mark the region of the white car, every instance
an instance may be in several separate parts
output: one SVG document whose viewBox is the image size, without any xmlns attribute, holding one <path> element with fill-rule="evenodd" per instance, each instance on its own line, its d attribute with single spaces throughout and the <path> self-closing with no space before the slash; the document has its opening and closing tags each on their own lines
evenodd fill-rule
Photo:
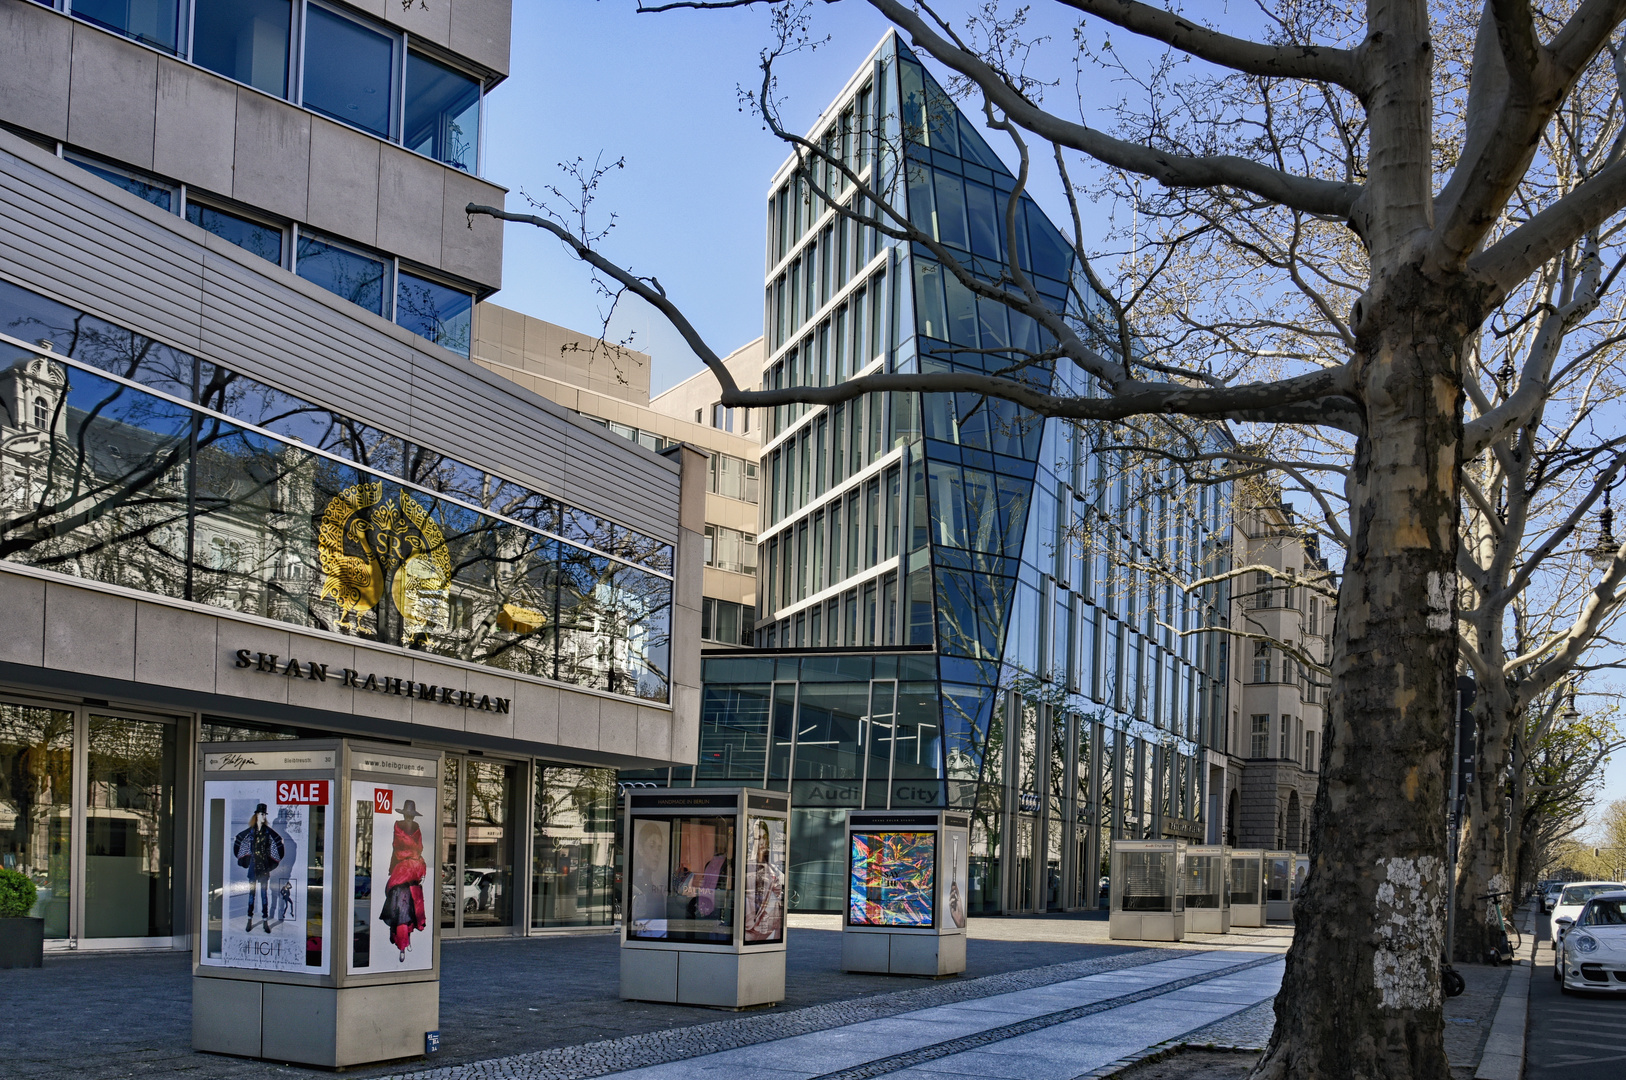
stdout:
<svg viewBox="0 0 1626 1080">
<path fill-rule="evenodd" d="M 1551 910 L 1551 935 L 1554 943 L 1555 955 L 1554 978 L 1562 979 L 1562 944 L 1566 932 L 1576 919 L 1589 899 L 1601 893 L 1626 890 L 1626 884 L 1608 881 L 1565 882 L 1559 897 Z"/>
<path fill-rule="evenodd" d="M 1542 890 L 1540 902 L 1540 909 L 1542 913 L 1549 913 L 1555 905 L 1565 883 L 1561 882 L 1550 882 Z"/>
<path fill-rule="evenodd" d="M 1559 956 L 1559 978 L 1563 992 L 1569 993 L 1580 990 L 1609 992 L 1626 994 L 1626 890 L 1596 893 L 1583 907 L 1565 935 Z"/>
</svg>

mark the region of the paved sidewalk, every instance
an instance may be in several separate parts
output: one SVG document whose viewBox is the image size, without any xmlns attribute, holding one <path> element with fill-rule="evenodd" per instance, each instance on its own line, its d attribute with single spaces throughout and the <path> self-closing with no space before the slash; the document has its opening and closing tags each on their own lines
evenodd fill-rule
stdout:
<svg viewBox="0 0 1626 1080">
<path fill-rule="evenodd" d="M 1146 1047 L 1202 1029 L 1271 999 L 1279 986 L 1284 962 L 1276 952 L 1192 951 L 1168 956 L 1172 950 L 1157 950 L 1167 959 L 895 1014 L 613 1073 L 616 1080 L 864 1080 L 880 1076 L 911 1080 L 961 1080 L 968 1076 L 1022 1080 L 1070 1080 Z M 403 1074 L 399 1080 L 485 1080 L 489 1078 L 552 1078 L 572 1075 L 570 1064 L 559 1055 L 542 1053 Z M 607 1060 L 619 1049 L 606 1043 L 601 1050 Z"/>
</svg>

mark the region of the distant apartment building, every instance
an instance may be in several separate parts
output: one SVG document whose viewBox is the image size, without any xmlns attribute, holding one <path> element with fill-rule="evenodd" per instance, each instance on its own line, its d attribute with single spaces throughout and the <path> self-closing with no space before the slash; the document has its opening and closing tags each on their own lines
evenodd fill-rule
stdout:
<svg viewBox="0 0 1626 1080">
<path fill-rule="evenodd" d="M 505 190 L 481 175 L 484 101 L 509 73 L 509 1 L 0 0 L 0 715 L 0 863 L 32 876 L 51 949 L 188 948 L 223 920 L 223 891 L 206 887 L 198 766 L 202 744 L 360 735 L 444 752 L 428 914 L 447 936 L 497 936 L 615 922 L 617 769 L 692 763 L 697 751 L 705 456 L 680 445 L 657 453 L 470 361 L 474 303 L 501 286 L 502 225 L 464 213 L 469 201 L 502 205 Z"/>
<path fill-rule="evenodd" d="M 652 398 L 650 356 L 486 301 L 476 307 L 473 352 L 475 362 L 655 452 L 683 442 L 707 455 L 701 639 L 710 647 L 750 645 L 755 626 L 761 424 L 753 422 L 753 409 L 726 409 L 717 403 L 718 387 L 715 377 L 703 370 Z M 762 374 L 763 342 L 758 338 L 724 359 L 741 386 L 757 386 Z"/>
<path fill-rule="evenodd" d="M 1224 782 L 1223 841 L 1236 847 L 1306 851 L 1320 763 L 1328 680 L 1304 662 L 1327 663 L 1335 608 L 1323 589 L 1335 583 L 1313 533 L 1296 520 L 1294 512 L 1273 491 L 1263 500 L 1242 495 L 1230 533 L 1233 567 L 1258 567 L 1232 583 L 1229 706 L 1231 710 Z"/>
</svg>

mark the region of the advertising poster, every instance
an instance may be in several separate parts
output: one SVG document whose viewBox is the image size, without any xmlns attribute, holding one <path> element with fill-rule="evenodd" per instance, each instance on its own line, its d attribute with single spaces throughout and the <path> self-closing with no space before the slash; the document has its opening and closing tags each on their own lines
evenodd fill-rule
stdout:
<svg viewBox="0 0 1626 1080">
<path fill-rule="evenodd" d="M 426 970 L 433 968 L 433 936 L 428 924 L 430 896 L 426 896 L 426 882 L 431 892 L 435 877 L 427 863 L 426 837 L 433 838 L 438 794 L 436 788 L 366 781 L 351 781 L 355 858 L 352 874 L 351 970 L 357 973 Z"/>
<path fill-rule="evenodd" d="M 946 856 L 946 877 L 948 892 L 945 903 L 947 925 L 963 930 L 966 923 L 966 901 L 968 886 L 968 858 L 967 847 L 968 833 L 947 830 L 944 834 L 947 851 Z"/>
<path fill-rule="evenodd" d="M 670 873 L 670 841 L 671 821 L 640 818 L 634 822 L 631 852 L 629 937 L 652 939 L 665 939 Z"/>
<path fill-rule="evenodd" d="M 331 782 L 326 780 L 246 780 L 208 781 L 204 797 L 211 807 L 211 843 L 216 864 L 224 869 L 217 886 L 222 895 L 206 897 L 207 909 L 219 913 L 220 951 L 214 962 L 229 967 L 324 974 L 329 970 L 328 942 L 324 930 L 328 915 L 322 868 L 326 861 Z"/>
<path fill-rule="evenodd" d="M 936 870 L 936 833 L 889 831 L 852 834 L 848 920 L 851 925 L 867 926 L 932 927 Z"/>
<path fill-rule="evenodd" d="M 780 943 L 784 940 L 785 889 L 787 852 L 785 821 L 777 818 L 752 817 L 747 822 L 747 859 L 744 906 L 744 940 L 746 944 Z"/>
</svg>

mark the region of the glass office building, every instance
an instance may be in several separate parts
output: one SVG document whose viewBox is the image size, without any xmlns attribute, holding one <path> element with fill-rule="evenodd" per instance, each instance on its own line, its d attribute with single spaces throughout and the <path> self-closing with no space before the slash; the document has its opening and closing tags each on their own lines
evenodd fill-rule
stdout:
<svg viewBox="0 0 1626 1080">
<path fill-rule="evenodd" d="M 1181 589 L 1223 560 L 1224 487 L 1186 486 L 1179 474 L 1112 450 L 1117 436 L 973 394 L 874 395 L 831 407 L 784 406 L 765 415 L 756 650 L 705 658 L 699 762 L 691 769 L 622 775 L 626 780 L 687 785 L 758 783 L 792 792 L 791 899 L 794 910 L 839 910 L 843 899 L 842 817 L 848 808 L 960 807 L 974 811 L 970 910 L 981 914 L 1095 907 L 1111 837 L 1205 837 L 1205 746 L 1222 747 L 1225 651 L 1202 627 L 1218 625 L 1229 599 L 1222 588 Z M 1036 321 L 973 294 L 921 245 L 902 245 L 837 214 L 814 190 L 851 206 L 856 191 L 824 166 L 815 185 L 789 161 L 768 198 L 765 387 L 828 385 L 879 371 L 1000 371 L 1050 343 Z M 1063 238 L 1030 198 L 1020 197 L 1013 246 L 1006 237 L 1005 210 L 1015 179 L 969 121 L 896 36 L 887 36 L 813 134 L 985 281 L 1000 280 L 1010 246 L 1036 288 L 1087 333 L 1100 309 Z M 1087 373 L 1064 360 L 1029 363 L 1015 376 L 1057 393 L 1088 393 Z"/>
</svg>

